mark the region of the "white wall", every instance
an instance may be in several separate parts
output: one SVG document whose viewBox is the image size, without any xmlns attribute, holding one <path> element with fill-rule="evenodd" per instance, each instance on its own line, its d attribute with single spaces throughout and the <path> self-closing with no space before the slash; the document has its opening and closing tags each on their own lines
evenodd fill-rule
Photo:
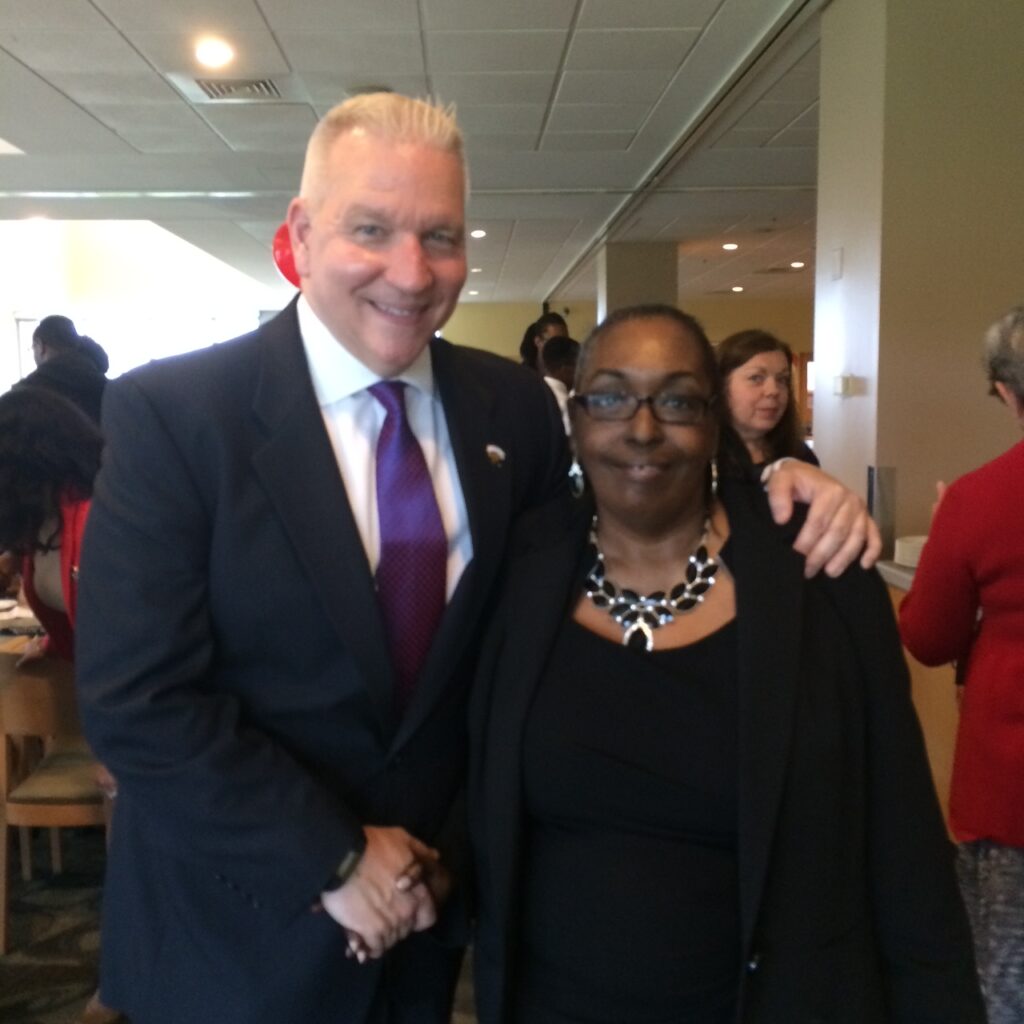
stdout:
<svg viewBox="0 0 1024 1024">
<path fill-rule="evenodd" d="M 255 328 L 261 308 L 281 308 L 293 293 L 288 285 L 276 290 L 263 286 L 179 238 L 148 222 L 50 221 L 0 222 L 0 391 L 33 368 L 30 351 L 19 353 L 15 326 L 18 319 L 37 320 L 51 312 L 71 316 L 80 332 L 91 336 L 105 348 L 111 360 L 110 377 L 155 358 L 208 345 Z"/>
</svg>

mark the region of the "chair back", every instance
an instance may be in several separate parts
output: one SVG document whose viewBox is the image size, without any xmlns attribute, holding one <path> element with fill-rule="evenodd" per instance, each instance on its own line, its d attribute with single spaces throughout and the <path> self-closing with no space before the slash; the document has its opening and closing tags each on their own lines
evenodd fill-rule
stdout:
<svg viewBox="0 0 1024 1024">
<path fill-rule="evenodd" d="M 5 736 L 65 737 L 82 735 L 74 687 L 73 668 L 69 663 L 49 658 L 17 667 L 18 654 L 0 653 L 0 729 Z"/>
</svg>

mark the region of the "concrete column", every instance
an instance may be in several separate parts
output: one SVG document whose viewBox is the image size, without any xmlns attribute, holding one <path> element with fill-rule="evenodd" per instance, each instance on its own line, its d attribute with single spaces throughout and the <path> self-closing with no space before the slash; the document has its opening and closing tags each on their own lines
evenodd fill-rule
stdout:
<svg viewBox="0 0 1024 1024">
<path fill-rule="evenodd" d="M 815 340 L 815 443 L 824 466 L 863 494 L 869 466 L 892 469 L 889 493 L 895 535 L 927 532 L 935 479 L 950 480 L 1002 452 L 1019 438 L 1019 430 L 987 391 L 980 361 L 983 330 L 1024 296 L 1024 64 L 1019 57 L 1024 33 L 1024 4 L 1017 0 L 988 0 L 984 3 L 937 3 L 932 0 L 834 0 L 822 14 L 820 135 Z"/>
<path fill-rule="evenodd" d="M 598 321 L 603 320 L 607 314 L 621 307 L 643 303 L 659 303 L 676 304 L 678 299 L 678 267 L 677 246 L 675 242 L 656 243 L 607 243 L 598 254 L 598 293 L 597 313 Z"/>
</svg>

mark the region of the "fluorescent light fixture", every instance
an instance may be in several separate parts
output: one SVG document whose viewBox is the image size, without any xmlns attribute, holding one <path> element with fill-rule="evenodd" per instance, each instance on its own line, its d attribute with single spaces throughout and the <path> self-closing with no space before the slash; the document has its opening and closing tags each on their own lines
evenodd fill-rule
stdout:
<svg viewBox="0 0 1024 1024">
<path fill-rule="evenodd" d="M 476 229 L 470 232 L 470 236 L 475 239 L 478 239 L 486 237 L 487 233 L 484 229 Z"/>
<path fill-rule="evenodd" d="M 723 250 L 730 251 L 734 251 L 739 248 L 738 243 L 728 242 L 722 245 Z"/>
<path fill-rule="evenodd" d="M 224 67 L 234 59 L 235 53 L 233 48 L 224 40 L 213 37 L 204 37 L 197 42 L 195 49 L 195 57 L 202 66 L 212 69 L 218 69 Z"/>
</svg>

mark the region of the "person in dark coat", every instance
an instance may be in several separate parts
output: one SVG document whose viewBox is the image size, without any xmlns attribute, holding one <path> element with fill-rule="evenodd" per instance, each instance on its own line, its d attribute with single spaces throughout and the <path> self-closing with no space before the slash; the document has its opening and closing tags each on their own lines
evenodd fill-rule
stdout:
<svg viewBox="0 0 1024 1024">
<path fill-rule="evenodd" d="M 56 392 L 76 405 L 98 426 L 100 420 L 102 399 L 107 380 L 105 374 L 109 367 L 109 360 L 103 348 L 89 336 L 79 334 L 72 320 L 65 316 L 55 314 L 42 318 L 33 334 L 33 352 L 37 368 L 15 386 L 41 387 Z"/>
</svg>

